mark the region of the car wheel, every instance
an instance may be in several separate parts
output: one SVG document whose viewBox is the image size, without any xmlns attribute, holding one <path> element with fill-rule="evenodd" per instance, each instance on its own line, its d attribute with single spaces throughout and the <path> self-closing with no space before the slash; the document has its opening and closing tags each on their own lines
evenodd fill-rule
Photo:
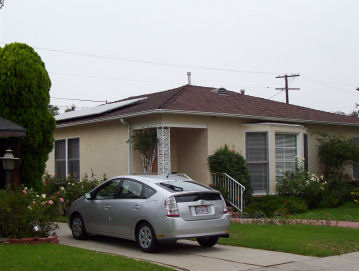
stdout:
<svg viewBox="0 0 359 271">
<path fill-rule="evenodd" d="M 201 238 L 197 238 L 198 243 L 202 246 L 205 247 L 210 247 L 214 246 L 217 242 L 218 241 L 218 237 L 205 237 Z"/>
<path fill-rule="evenodd" d="M 71 221 L 71 226 L 72 234 L 74 238 L 80 240 L 87 239 L 88 236 L 86 230 L 85 231 L 85 226 L 82 218 L 80 215 L 76 214 L 77 215 L 74 215 Z"/>
<path fill-rule="evenodd" d="M 136 239 L 139 247 L 145 252 L 153 252 L 157 249 L 158 245 L 158 242 L 154 231 L 151 225 L 150 224 L 145 222 L 146 223 L 141 223 L 138 228 L 136 234 Z"/>
</svg>

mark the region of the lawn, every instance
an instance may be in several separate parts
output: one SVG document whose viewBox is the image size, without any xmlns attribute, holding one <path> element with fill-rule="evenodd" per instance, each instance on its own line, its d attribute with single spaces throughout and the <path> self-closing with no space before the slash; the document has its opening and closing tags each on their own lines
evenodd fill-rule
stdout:
<svg viewBox="0 0 359 271">
<path fill-rule="evenodd" d="M 220 243 L 224 245 L 232 245 L 269 250 L 287 252 L 297 254 L 322 257 L 357 251 L 359 251 L 359 230 L 346 228 L 323 226 L 301 225 L 269 225 L 247 224 L 238 224 L 232 223 L 230 234 L 230 238 L 221 238 Z"/>
<path fill-rule="evenodd" d="M 323 219 L 325 220 L 328 216 L 331 220 L 344 221 L 359 221 L 359 205 L 354 203 L 355 202 L 348 202 L 336 208 L 314 209 L 301 214 L 297 214 L 289 216 L 289 218 L 308 219 Z"/>
<path fill-rule="evenodd" d="M 49 270 L 67 270 L 92 270 L 96 271 L 107 270 L 119 270 L 123 271 L 130 270 L 157 270 L 169 271 L 173 269 L 153 264 L 147 262 L 130 259 L 120 256 L 109 255 L 104 253 L 97 252 L 71 247 L 53 244 L 38 244 L 34 245 L 0 245 L 0 262 L 1 270 L 15 270 L 19 271 L 44 270 L 48 271 Z"/>
<path fill-rule="evenodd" d="M 67 223 L 67 217 L 65 216 L 57 216 L 54 220 L 54 222 L 60 222 Z"/>
</svg>

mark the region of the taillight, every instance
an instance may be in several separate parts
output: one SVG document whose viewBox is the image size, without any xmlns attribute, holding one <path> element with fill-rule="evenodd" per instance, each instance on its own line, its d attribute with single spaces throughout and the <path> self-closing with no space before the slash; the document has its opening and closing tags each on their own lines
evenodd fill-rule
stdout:
<svg viewBox="0 0 359 271">
<path fill-rule="evenodd" d="M 179 211 L 175 198 L 172 196 L 165 200 L 165 206 L 166 216 L 169 217 L 179 217 Z"/>
<path fill-rule="evenodd" d="M 223 197 L 221 195 L 223 207 L 223 212 L 224 214 L 228 212 L 227 206 L 225 201 Z"/>
<path fill-rule="evenodd" d="M 223 202 L 223 213 L 227 213 L 228 212 L 227 207 L 225 202 Z"/>
</svg>

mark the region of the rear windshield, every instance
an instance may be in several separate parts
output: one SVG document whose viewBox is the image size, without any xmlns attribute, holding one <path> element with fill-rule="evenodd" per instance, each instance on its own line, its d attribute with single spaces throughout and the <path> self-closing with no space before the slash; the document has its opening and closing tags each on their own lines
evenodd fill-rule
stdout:
<svg viewBox="0 0 359 271">
<path fill-rule="evenodd" d="M 219 193 L 213 192 L 215 193 L 209 192 L 196 192 L 198 193 L 193 193 L 182 195 L 175 196 L 176 200 L 176 202 L 192 202 L 200 200 L 208 200 L 206 201 L 215 200 L 221 200 L 221 197 Z"/>
<path fill-rule="evenodd" d="M 160 186 L 172 192 L 192 191 L 206 191 L 211 190 L 211 189 L 205 186 L 189 181 L 168 181 L 166 182 L 162 182 L 158 184 Z"/>
</svg>

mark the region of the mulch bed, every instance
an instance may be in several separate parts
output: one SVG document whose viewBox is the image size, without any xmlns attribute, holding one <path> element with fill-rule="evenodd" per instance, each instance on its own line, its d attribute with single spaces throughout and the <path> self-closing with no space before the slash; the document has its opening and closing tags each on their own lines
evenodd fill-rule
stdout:
<svg viewBox="0 0 359 271">
<path fill-rule="evenodd" d="M 51 235 L 53 236 L 45 237 L 40 237 L 22 238 L 2 238 L 0 239 L 0 243 L 5 244 L 36 244 L 49 243 L 53 243 L 57 244 L 59 241 L 57 235 Z"/>
</svg>

